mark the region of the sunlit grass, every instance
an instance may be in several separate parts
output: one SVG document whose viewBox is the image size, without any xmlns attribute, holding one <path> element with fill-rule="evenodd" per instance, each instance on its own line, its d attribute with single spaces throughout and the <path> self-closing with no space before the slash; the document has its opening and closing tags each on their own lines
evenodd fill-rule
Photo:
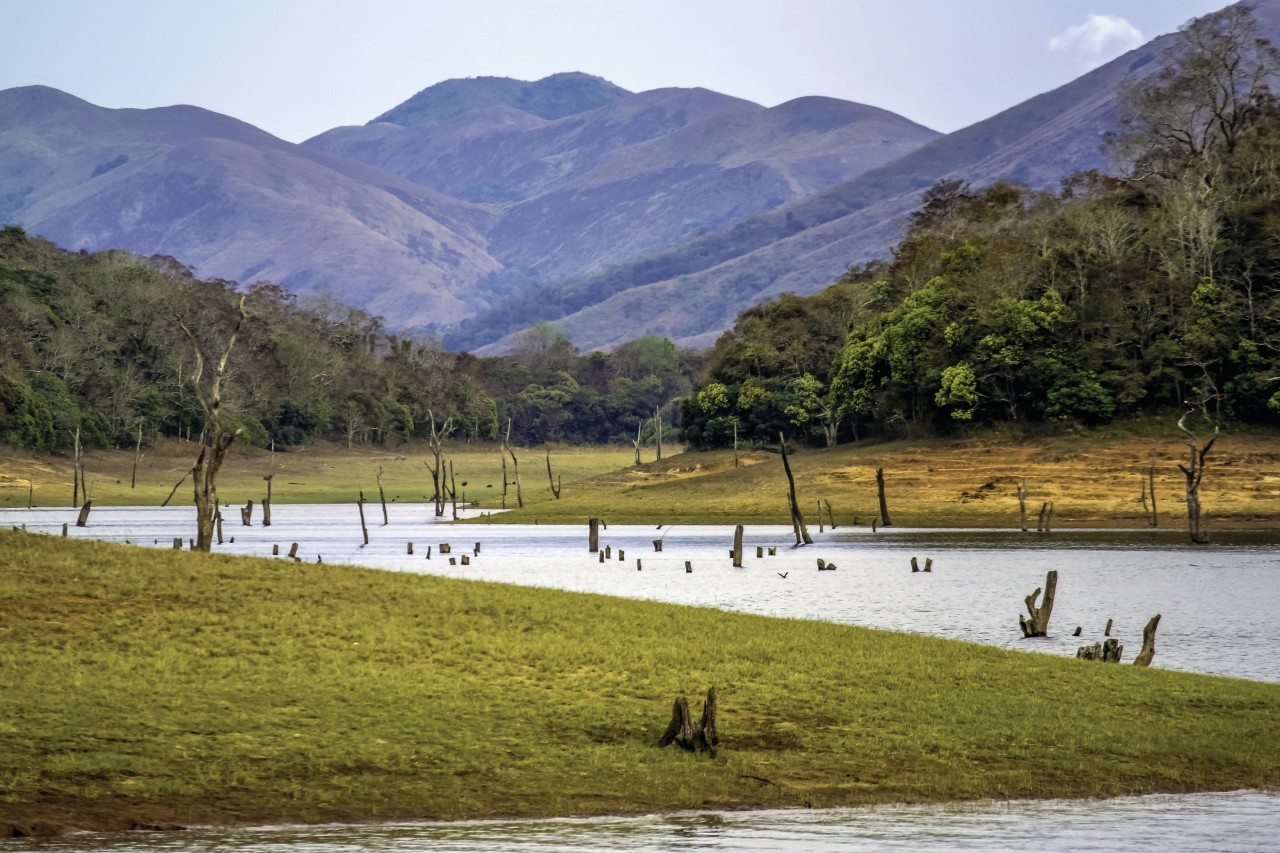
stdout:
<svg viewBox="0 0 1280 853">
<path fill-rule="evenodd" d="M 1280 785 L 1280 685 L 1061 659 L 924 637 L 596 596 L 332 566 L 146 550 L 5 532 L 0 540 L 0 820 L 121 816 L 190 822 L 624 813 L 720 806 L 792 806 L 991 797 L 1094 796 L 1156 791 L 1213 790 Z M 718 687 L 723 748 L 715 759 L 654 748 L 676 695 L 688 695 L 696 709 L 711 684 Z"/>
</svg>

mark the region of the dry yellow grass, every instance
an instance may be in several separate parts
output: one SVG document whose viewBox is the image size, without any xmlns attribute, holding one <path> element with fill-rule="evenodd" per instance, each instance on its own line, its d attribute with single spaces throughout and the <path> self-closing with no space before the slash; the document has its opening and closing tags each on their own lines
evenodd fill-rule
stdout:
<svg viewBox="0 0 1280 853">
<path fill-rule="evenodd" d="M 1159 439 L 1076 435 L 1010 440 L 985 437 L 850 444 L 795 452 L 791 457 L 803 511 L 814 517 L 819 498 L 831 502 L 838 523 L 870 524 L 878 515 L 874 470 L 883 467 L 891 517 L 896 526 L 1010 526 L 1018 523 L 1017 483 L 1026 479 L 1031 524 L 1045 501 L 1054 502 L 1054 527 L 1143 526 L 1142 484 L 1154 455 L 1156 499 L 1162 528 L 1185 524 L 1185 480 L 1177 465 L 1186 462 L 1188 447 L 1174 434 Z M 658 462 L 647 448 L 638 467 L 631 447 L 552 448 L 552 465 L 563 486 L 561 499 L 554 499 L 548 486 L 544 449 L 517 449 L 525 507 L 506 516 L 510 521 L 549 522 L 599 516 L 618 522 L 787 522 L 786 485 L 779 455 L 764 451 L 743 452 L 736 468 L 730 451 L 668 453 Z M 390 450 L 319 445 L 274 456 L 257 449 L 236 448 L 219 477 L 221 498 L 233 505 L 265 495 L 263 476 L 274 468 L 273 497 L 277 503 L 353 501 L 362 489 L 369 500 L 377 500 L 377 472 L 381 467 L 387 500 L 422 502 L 432 494 L 425 446 L 411 444 Z M 1223 433 L 1209 455 L 1201 492 L 1209 527 L 1280 527 L 1280 433 Z M 194 459 L 194 445 L 167 441 L 147 453 L 139 469 L 137 489 L 130 489 L 131 451 L 93 452 L 87 455 L 88 484 L 96 505 L 159 505 Z M 38 507 L 71 504 L 71 463 L 68 457 L 39 457 L 0 448 L 0 507 L 26 507 L 29 493 Z M 486 508 L 500 508 L 502 473 L 495 445 L 449 446 L 460 494 Z M 190 503 L 189 481 L 173 496 L 174 503 Z M 507 507 L 516 507 L 515 488 L 510 486 Z"/>
</svg>

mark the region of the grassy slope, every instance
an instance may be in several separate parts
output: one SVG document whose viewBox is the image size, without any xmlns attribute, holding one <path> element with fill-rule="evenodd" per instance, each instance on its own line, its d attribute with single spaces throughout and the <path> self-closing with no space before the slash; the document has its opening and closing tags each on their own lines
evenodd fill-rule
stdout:
<svg viewBox="0 0 1280 853">
<path fill-rule="evenodd" d="M 1156 452 L 1156 490 L 1162 526 L 1184 526 L 1184 478 L 1175 465 L 1185 460 L 1187 447 L 1175 437 L 1110 437 L 1097 434 L 1014 440 L 984 438 L 866 443 L 799 452 L 792 456 L 803 510 L 812 517 L 819 497 L 831 501 L 839 523 L 868 522 L 877 515 L 874 468 L 884 467 L 891 515 L 898 526 L 1009 526 L 1017 522 L 1016 483 L 1026 477 L 1032 521 L 1044 501 L 1055 502 L 1054 526 L 1144 526 L 1140 482 Z M 730 452 L 671 454 L 657 463 L 650 448 L 644 450 L 645 465 L 633 466 L 634 452 L 623 448 L 559 448 L 552 451 L 553 468 L 563 479 L 562 500 L 553 500 L 547 485 L 544 451 L 519 450 L 525 508 L 504 521 L 574 521 L 598 514 L 617 522 L 786 522 L 785 481 L 777 454 L 744 452 L 736 470 Z M 221 498 L 235 505 L 266 494 L 262 478 L 274 465 L 273 498 L 278 503 L 354 501 L 359 491 L 376 501 L 376 474 L 381 466 L 388 500 L 421 501 L 431 494 L 424 447 L 408 446 L 393 451 L 322 446 L 277 456 L 239 447 L 219 476 Z M 1280 432 L 1224 433 L 1209 456 L 1201 495 L 1209 526 L 1280 526 Z M 148 453 L 139 470 L 137 490 L 129 488 L 131 452 L 92 452 L 86 460 L 90 490 L 97 504 L 159 504 L 195 458 L 193 445 L 168 441 Z M 0 508 L 26 506 L 31 481 L 37 506 L 71 504 L 69 461 L 0 451 Z M 460 446 L 450 449 L 460 493 L 488 508 L 501 506 L 501 473 L 497 448 Z M 185 483 L 173 501 L 190 504 L 190 486 Z M 507 506 L 516 505 L 513 485 Z"/>
<path fill-rule="evenodd" d="M 814 805 L 993 797 L 1085 796 L 1280 785 L 1280 685 L 1093 663 L 821 623 L 772 619 L 653 603 L 328 566 L 164 552 L 0 531 L 0 822 L 101 827 L 175 823 L 617 813 L 704 807 Z M 715 759 L 653 748 L 678 693 L 695 700 L 713 683 L 719 689 L 722 750 Z"/>
</svg>

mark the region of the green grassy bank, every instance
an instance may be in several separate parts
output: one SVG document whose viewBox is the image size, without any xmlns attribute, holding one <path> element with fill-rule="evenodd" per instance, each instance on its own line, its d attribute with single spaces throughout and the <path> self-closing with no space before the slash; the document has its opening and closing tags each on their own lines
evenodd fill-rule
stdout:
<svg viewBox="0 0 1280 853">
<path fill-rule="evenodd" d="M 808 806 L 1012 797 L 1072 797 L 1280 786 L 1280 686 L 1014 652 L 931 638 L 562 592 L 337 567 L 130 548 L 5 531 L 0 539 L 0 825 L 103 828 L 172 824 L 631 813 L 690 808 Z M 722 749 L 714 759 L 655 747 L 676 695 L 688 695 L 696 711 L 710 685 L 718 687 Z"/>
</svg>

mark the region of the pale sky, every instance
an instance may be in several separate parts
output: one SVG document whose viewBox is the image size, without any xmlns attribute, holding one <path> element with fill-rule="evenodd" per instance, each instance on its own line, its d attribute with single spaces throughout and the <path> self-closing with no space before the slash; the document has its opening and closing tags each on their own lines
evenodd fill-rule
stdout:
<svg viewBox="0 0 1280 853">
<path fill-rule="evenodd" d="M 504 76 L 531 81 L 564 70 L 600 75 L 629 90 L 699 86 L 771 106 L 805 95 L 825 95 L 882 107 L 942 132 L 957 130 L 1059 85 L 1193 18 L 1227 4 L 1217 0 L 538 0 L 34 0 L 0 0 L 5 45 L 0 50 L 0 89 L 42 83 L 107 108 L 192 104 L 238 118 L 297 143 L 334 126 L 364 123 L 435 82 L 457 77 Z"/>
</svg>

